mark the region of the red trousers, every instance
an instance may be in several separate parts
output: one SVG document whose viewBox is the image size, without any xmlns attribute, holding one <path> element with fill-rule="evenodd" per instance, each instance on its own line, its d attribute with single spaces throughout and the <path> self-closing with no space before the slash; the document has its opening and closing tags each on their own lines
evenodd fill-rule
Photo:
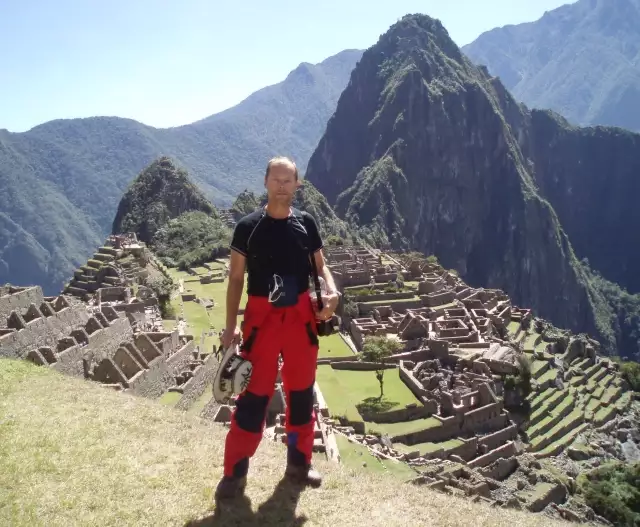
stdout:
<svg viewBox="0 0 640 527">
<path fill-rule="evenodd" d="M 244 315 L 242 355 L 253 364 L 252 374 L 247 388 L 238 396 L 231 421 L 231 426 L 226 438 L 224 460 L 224 475 L 229 476 L 242 476 L 247 473 L 249 460 L 254 454 L 261 440 L 264 429 L 267 409 L 274 392 L 279 356 L 283 356 L 282 378 L 286 401 L 287 458 L 289 463 L 300 465 L 310 464 L 314 440 L 314 387 L 318 352 L 318 340 L 314 313 L 309 293 L 299 295 L 297 304 L 289 307 L 273 307 L 266 297 L 249 296 Z"/>
</svg>

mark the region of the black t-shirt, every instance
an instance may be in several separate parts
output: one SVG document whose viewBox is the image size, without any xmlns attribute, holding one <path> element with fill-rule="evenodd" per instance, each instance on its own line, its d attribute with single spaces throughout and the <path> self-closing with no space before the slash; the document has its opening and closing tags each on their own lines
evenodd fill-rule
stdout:
<svg viewBox="0 0 640 527">
<path fill-rule="evenodd" d="M 262 208 L 242 218 L 236 225 L 230 247 L 246 257 L 247 261 L 248 278 L 247 291 L 249 295 L 268 296 L 274 273 L 282 277 L 294 275 L 299 294 L 309 289 L 309 279 L 312 271 L 309 255 L 321 249 L 323 245 L 315 219 L 308 213 L 303 214 L 299 211 L 285 219 L 276 219 L 269 216 Z"/>
</svg>

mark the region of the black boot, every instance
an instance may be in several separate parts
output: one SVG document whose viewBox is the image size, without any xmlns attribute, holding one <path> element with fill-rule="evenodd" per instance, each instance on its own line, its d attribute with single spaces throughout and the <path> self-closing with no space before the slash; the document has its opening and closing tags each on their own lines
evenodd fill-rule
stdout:
<svg viewBox="0 0 640 527">
<path fill-rule="evenodd" d="M 224 476 L 219 482 L 216 489 L 215 496 L 216 500 L 232 499 L 243 495 L 247 481 L 247 476 Z"/>
<path fill-rule="evenodd" d="M 311 466 L 311 464 L 301 465 L 295 465 L 288 462 L 285 474 L 286 477 L 297 483 L 308 485 L 315 487 L 319 487 L 322 482 L 322 477 L 320 473 Z"/>
</svg>

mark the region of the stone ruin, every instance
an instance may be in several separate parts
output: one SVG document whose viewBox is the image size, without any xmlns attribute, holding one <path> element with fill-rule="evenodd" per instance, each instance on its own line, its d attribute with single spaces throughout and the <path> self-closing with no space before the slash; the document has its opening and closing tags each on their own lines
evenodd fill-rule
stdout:
<svg viewBox="0 0 640 527">
<path fill-rule="evenodd" d="M 0 287 L 0 357 L 26 359 L 44 367 L 49 367 L 66 374 L 92 380 L 106 387 L 147 397 L 156 398 L 167 392 L 178 392 L 182 394 L 178 407 L 187 405 L 202 394 L 211 379 L 216 362 L 214 355 L 195 345 L 193 336 L 182 334 L 177 328 L 172 331 L 164 330 L 155 294 L 142 283 L 149 274 L 145 268 L 127 277 L 127 263 L 145 257 L 135 237 L 130 236 L 111 236 L 100 253 L 115 258 L 108 268 L 124 280 L 118 284 L 110 279 L 95 290 L 83 289 L 83 294 L 75 294 L 67 287 L 62 294 L 52 297 L 45 297 L 40 287 L 16 287 L 9 285 Z M 125 259 L 125 270 L 119 266 L 118 258 Z M 134 284 L 138 295 L 133 294 Z"/>
<path fill-rule="evenodd" d="M 359 313 L 345 328 L 358 351 L 370 336 L 382 336 L 400 341 L 404 350 L 388 359 L 418 401 L 412 407 L 376 415 L 362 415 L 364 421 L 380 423 L 428 419 L 429 425 L 410 433 L 382 436 L 365 433 L 363 423 L 332 419 L 326 410 L 324 423 L 330 430 L 366 447 L 376 457 L 407 463 L 416 470 L 415 483 L 474 499 L 538 512 L 544 510 L 564 519 L 593 519 L 594 514 L 567 506 L 568 489 L 542 465 L 549 459 L 566 459 L 566 448 L 616 422 L 631 408 L 632 396 L 610 361 L 596 357 L 596 342 L 580 337 L 555 337 L 537 331 L 531 310 L 514 306 L 502 290 L 469 287 L 453 273 L 425 260 L 403 261 L 363 248 L 339 247 L 327 249 L 327 261 L 346 300 L 354 301 Z M 526 399 L 530 413 L 505 408 L 505 401 L 512 400 L 513 390 L 506 387 L 506 379 L 519 377 L 519 361 L 526 356 L 532 366 L 532 392 Z M 604 453 L 622 461 L 640 452 L 629 430 L 617 431 L 615 424 L 611 429 L 627 442 Z M 411 285 L 394 291 L 389 285 L 398 280 Z M 338 367 L 341 358 L 330 362 L 332 367 Z"/>
<path fill-rule="evenodd" d="M 108 237 L 104 245 L 98 249 L 85 265 L 80 266 L 74 273 L 73 278 L 65 287 L 63 293 L 73 295 L 83 300 L 88 300 L 100 290 L 114 287 L 119 288 L 131 286 L 147 278 L 148 274 L 146 267 L 150 257 L 144 243 L 138 242 L 135 233 L 121 235 L 112 235 Z M 112 293 L 104 292 L 106 296 Z"/>
</svg>

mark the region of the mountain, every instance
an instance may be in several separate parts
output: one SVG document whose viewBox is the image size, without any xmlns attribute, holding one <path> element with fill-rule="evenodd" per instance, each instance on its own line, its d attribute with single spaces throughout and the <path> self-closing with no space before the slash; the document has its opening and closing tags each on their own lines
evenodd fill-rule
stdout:
<svg viewBox="0 0 640 527">
<path fill-rule="evenodd" d="M 116 215 L 113 222 L 112 233 L 116 234 L 134 232 L 140 241 L 150 243 L 155 234 L 171 220 L 186 212 L 199 211 L 218 217 L 217 212 L 214 207 L 205 197 L 199 189 L 190 181 L 186 171 L 176 167 L 169 157 L 161 157 L 143 170 L 130 185 L 119 203 Z"/>
<path fill-rule="evenodd" d="M 412 249 L 435 255 L 446 268 L 455 268 L 470 285 L 504 289 L 519 305 L 525 305 L 557 325 L 600 337 L 609 353 L 637 354 L 640 349 L 640 296 L 631 295 L 608 280 L 617 272 L 621 282 L 635 283 L 630 269 L 639 269 L 639 252 L 632 239 L 640 225 L 640 217 L 631 197 L 638 194 L 639 179 L 632 175 L 640 154 L 640 136 L 615 129 L 582 130 L 572 127 L 557 115 L 547 111 L 531 111 L 516 102 L 497 78 L 490 76 L 485 67 L 475 67 L 450 38 L 442 23 L 423 15 L 408 15 L 389 29 L 374 46 L 364 52 L 307 167 L 306 176 L 347 224 L 357 226 L 368 241 L 401 250 Z M 615 255 L 598 253 L 605 247 L 617 247 Z M 575 235 L 579 252 L 570 243 Z"/>
<path fill-rule="evenodd" d="M 640 0 L 580 0 L 544 14 L 542 18 L 534 22 L 497 28 L 482 34 L 477 40 L 461 49 L 476 64 L 486 65 L 492 74 L 498 76 L 515 98 L 531 107 L 556 110 L 574 124 L 583 125 L 602 124 L 640 131 Z"/>
<path fill-rule="evenodd" d="M 50 121 L 23 133 L 11 133 L 0 129 L 0 283 L 40 284 L 48 295 L 57 292 L 76 267 L 87 259 L 110 231 L 118 202 L 131 181 L 145 167 L 160 156 L 170 156 L 180 166 L 189 170 L 194 182 L 214 204 L 228 206 L 243 188 L 260 190 L 266 161 L 274 155 L 291 155 L 300 166 L 305 166 L 325 127 L 337 100 L 362 52 L 355 50 L 346 50 L 316 65 L 302 63 L 282 82 L 258 91 L 234 107 L 189 125 L 166 129 L 157 129 L 129 119 L 102 117 Z"/>
<path fill-rule="evenodd" d="M 138 239 L 146 243 L 165 264 L 183 269 L 200 265 L 218 257 L 228 254 L 228 246 L 231 240 L 231 231 L 217 210 L 191 181 L 187 172 L 183 169 L 177 167 L 170 158 L 164 156 L 153 162 L 141 172 L 131 184 L 120 201 L 113 223 L 112 234 L 118 234 L 132 232 L 136 233 Z"/>
</svg>

